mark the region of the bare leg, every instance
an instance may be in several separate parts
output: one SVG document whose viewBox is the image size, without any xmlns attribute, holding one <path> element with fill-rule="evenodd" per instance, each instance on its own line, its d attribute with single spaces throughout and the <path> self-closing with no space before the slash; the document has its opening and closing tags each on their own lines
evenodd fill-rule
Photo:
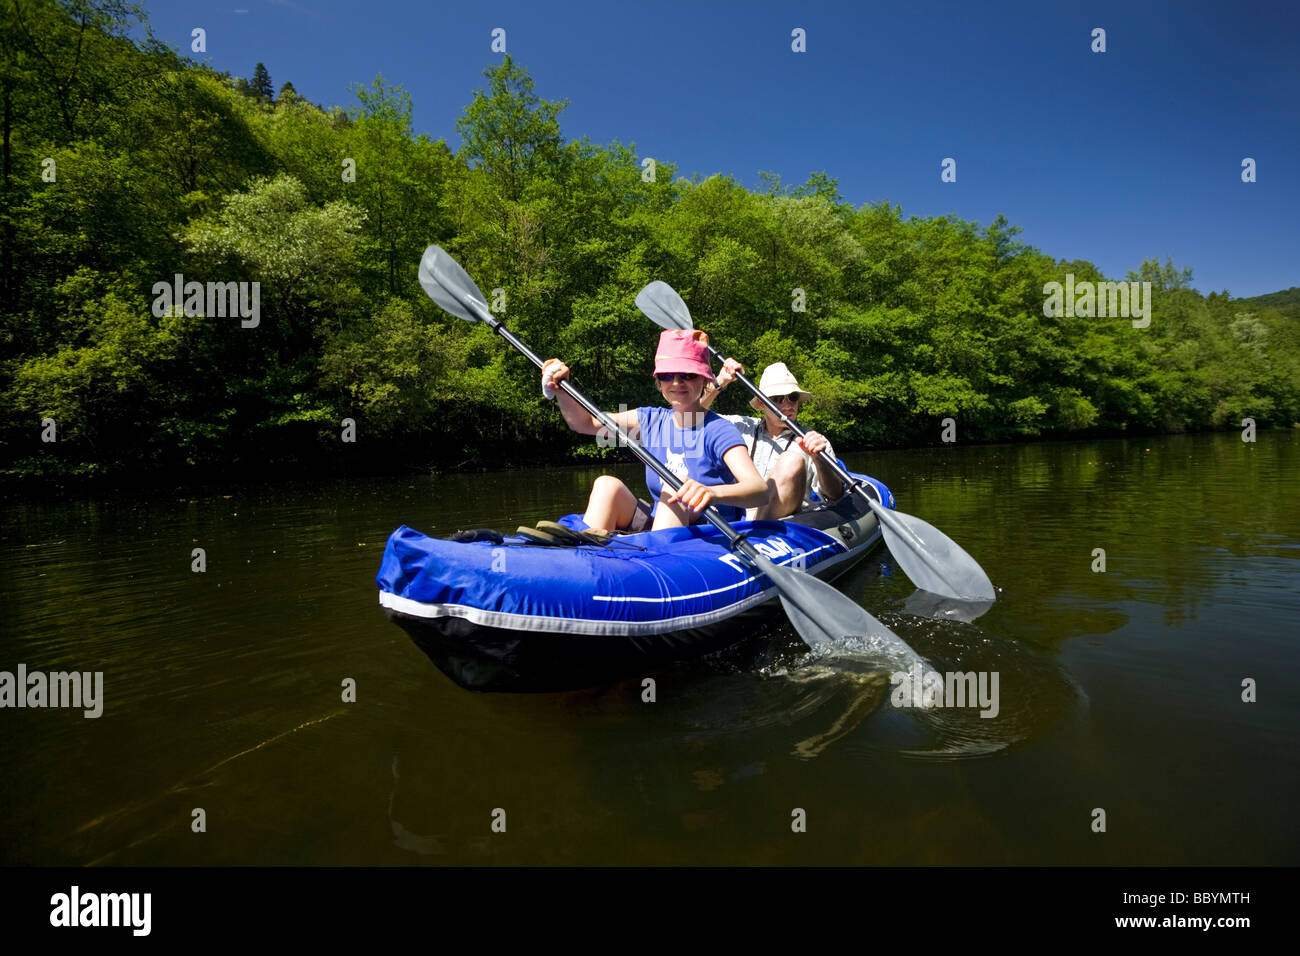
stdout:
<svg viewBox="0 0 1300 956">
<path fill-rule="evenodd" d="M 637 499 L 621 480 L 609 475 L 601 475 L 593 484 L 584 518 L 587 526 L 595 530 L 614 531 L 627 527 L 634 518 L 637 508 Z"/>
<path fill-rule="evenodd" d="M 801 505 L 805 494 L 806 475 L 803 452 L 792 447 L 782 454 L 768 476 L 769 494 L 768 502 L 757 509 L 756 520 L 770 519 L 775 520 L 787 517 L 795 513 Z"/>
<path fill-rule="evenodd" d="M 665 500 L 670 493 L 666 489 L 661 495 L 658 508 L 656 510 L 652 530 L 687 526 L 697 520 L 698 516 L 691 512 L 680 501 L 668 505 Z"/>
</svg>

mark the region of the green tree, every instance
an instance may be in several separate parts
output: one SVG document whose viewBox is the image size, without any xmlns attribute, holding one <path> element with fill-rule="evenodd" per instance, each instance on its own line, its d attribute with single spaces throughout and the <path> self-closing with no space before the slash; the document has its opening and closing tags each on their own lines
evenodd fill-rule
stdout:
<svg viewBox="0 0 1300 956">
<path fill-rule="evenodd" d="M 413 266 L 431 241 L 447 241 L 450 232 L 443 207 L 444 191 L 452 173 L 453 157 L 442 141 L 431 141 L 426 136 L 411 137 L 411 98 L 402 86 L 389 86 L 381 76 L 368 86 L 355 86 L 353 91 L 359 103 L 349 112 L 352 120 L 342 138 L 347 155 L 356 163 L 357 179 L 346 187 L 346 196 L 366 211 L 362 256 L 369 267 L 371 289 L 390 296 L 409 291 Z"/>
<path fill-rule="evenodd" d="M 268 104 L 272 102 L 274 97 L 274 89 L 269 71 L 260 60 L 255 67 L 254 73 L 250 81 L 250 89 L 253 95 L 262 102 Z"/>
<path fill-rule="evenodd" d="M 193 258 L 195 268 L 209 280 L 258 282 L 260 291 L 260 324 L 255 328 L 240 328 L 240 322 L 210 318 L 205 354 L 210 367 L 230 370 L 222 389 L 236 417 L 232 424 L 249 429 L 252 446 L 275 448 L 288 440 L 285 425 L 299 429 L 295 443 L 311 445 L 324 422 L 338 423 L 331 402 L 319 389 L 319 362 L 327 337 L 345 328 L 364 307 L 358 285 L 358 242 L 365 213 L 343 200 L 315 207 L 299 182 L 284 174 L 252 181 L 246 191 L 227 196 L 218 212 L 193 222 L 181 236 Z"/>
<path fill-rule="evenodd" d="M 1161 265 L 1158 258 L 1144 260 L 1136 272 L 1130 270 L 1127 275 L 1128 281 L 1151 281 L 1154 290 L 1163 292 L 1189 288 L 1192 280 L 1192 270 L 1189 266 L 1179 269 L 1175 267 L 1171 258 L 1167 258 L 1165 264 Z"/>
<path fill-rule="evenodd" d="M 0 0 L 4 25 L 0 30 L 0 50 L 6 61 L 0 76 L 12 83 L 21 79 L 32 82 L 36 95 L 27 100 L 34 126 L 60 144 L 66 144 L 94 130 L 116 106 L 128 101 L 162 69 L 176 67 L 175 57 L 154 37 L 141 6 L 119 0 Z M 139 45 L 133 43 L 128 34 L 139 29 L 145 34 Z"/>
<path fill-rule="evenodd" d="M 558 117 L 569 101 L 552 102 L 539 99 L 534 93 L 534 83 L 526 71 L 516 65 L 507 54 L 499 66 L 483 71 L 489 82 L 487 91 L 476 90 L 473 99 L 455 125 L 463 141 L 459 155 L 472 166 L 483 170 L 496 185 L 505 199 L 518 201 L 522 196 L 525 183 L 543 168 L 558 166 L 562 147 Z"/>
<path fill-rule="evenodd" d="M 289 320 L 289 327 L 306 331 L 342 322 L 349 306 L 356 304 L 357 243 L 365 212 L 342 200 L 317 207 L 310 203 L 301 183 L 284 174 L 275 177 L 254 179 L 246 191 L 228 196 L 216 214 L 193 222 L 181 236 L 192 254 L 213 266 L 234 266 L 245 278 L 265 284 L 263 303 L 269 299 Z"/>
</svg>

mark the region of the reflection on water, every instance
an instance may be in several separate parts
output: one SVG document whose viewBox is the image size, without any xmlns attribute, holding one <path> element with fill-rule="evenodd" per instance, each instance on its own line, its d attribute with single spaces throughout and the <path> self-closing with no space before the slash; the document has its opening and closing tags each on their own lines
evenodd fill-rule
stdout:
<svg viewBox="0 0 1300 956">
<path fill-rule="evenodd" d="M 394 818 L 394 807 L 400 783 L 399 757 L 394 754 L 391 766 L 393 786 L 388 803 L 388 814 L 393 836 L 393 845 L 403 850 L 425 856 L 441 855 L 445 853 L 442 841 L 438 837 L 413 833 Z"/>
<path fill-rule="evenodd" d="M 941 528 L 981 562 L 1000 591 L 992 607 L 962 607 L 919 594 L 882 549 L 837 583 L 938 671 L 998 673 L 998 716 L 982 718 L 978 707 L 899 707 L 881 659 L 848 645 L 809 652 L 774 605 L 773 619 L 746 646 L 716 660 L 657 673 L 652 701 L 640 679 L 563 695 L 479 695 L 456 688 L 378 609 L 373 580 L 386 535 L 401 522 L 437 535 L 465 527 L 511 528 L 579 509 L 597 469 L 224 488 L 6 506 L 0 517 L 0 669 L 104 671 L 104 716 L 41 709 L 5 710 L 0 765 L 22 769 L 0 783 L 0 862 L 58 864 L 886 863 L 1297 864 L 1300 842 L 1289 795 L 1300 791 L 1300 759 L 1292 740 L 1300 711 L 1300 664 L 1292 625 L 1300 610 L 1300 433 L 1282 432 L 1246 446 L 1235 435 L 850 454 L 849 464 L 889 482 L 900 508 Z M 1124 824 L 1099 841 L 1087 826 L 1093 805 Z M 1258 702 L 1241 701 L 1242 678 L 1259 681 Z M 191 571 L 193 548 L 205 548 L 207 571 Z M 194 809 L 206 811 L 208 833 L 190 829 Z M 356 703 L 340 699 L 344 679 L 356 681 Z M 791 835 L 794 812 L 807 814 L 807 832 Z M 496 809 L 509 821 L 504 835 L 490 829 Z M 639 482 L 640 468 L 619 466 L 618 474 Z"/>
</svg>

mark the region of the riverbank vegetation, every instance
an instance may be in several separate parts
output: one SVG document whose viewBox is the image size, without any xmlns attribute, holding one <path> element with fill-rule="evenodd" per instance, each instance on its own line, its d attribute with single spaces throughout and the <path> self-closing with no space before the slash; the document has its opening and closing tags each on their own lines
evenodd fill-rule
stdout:
<svg viewBox="0 0 1300 956">
<path fill-rule="evenodd" d="M 488 331 L 442 314 L 416 284 L 416 265 L 429 242 L 446 247 L 492 297 L 503 319 L 540 353 L 565 357 L 586 393 L 607 407 L 655 402 L 649 373 L 658 329 L 636 311 L 633 296 L 650 279 L 669 281 L 688 301 L 697 325 L 756 374 L 768 361 L 786 361 L 817 398 L 804 417 L 842 448 L 936 442 L 950 417 L 961 441 L 1231 428 L 1252 417 L 1261 428 L 1300 421 L 1300 327 L 1295 289 L 1248 301 L 1190 288 L 1191 271 L 1150 259 L 1124 278 L 1152 283 L 1151 324 L 1136 329 L 1128 317 L 1044 316 L 1045 283 L 1107 280 L 1089 261 L 1061 261 L 1017 241 L 1011 223 L 908 217 L 895 204 L 849 205 L 826 172 L 795 186 L 766 175 L 757 190 L 725 176 L 682 178 L 670 157 L 642 157 L 632 143 L 597 144 L 562 132 L 563 103 L 539 98 L 525 69 L 507 57 L 489 69 L 456 122 L 460 150 L 412 131 L 410 96 L 381 78 L 354 88 L 351 107 L 321 109 L 284 84 L 272 95 L 273 64 L 246 80 L 217 73 L 168 51 L 121 4 L 83 0 L 2 0 L 0 96 L 4 128 L 0 212 L 0 468 L 10 475 L 111 475 L 274 468 L 360 469 L 494 467 L 605 454 L 571 434 L 541 395 L 534 370 Z M 160 306 L 155 284 L 183 281 L 259 284 L 257 322 Z M 742 411 L 744 395 L 722 397 L 719 411 Z"/>
</svg>

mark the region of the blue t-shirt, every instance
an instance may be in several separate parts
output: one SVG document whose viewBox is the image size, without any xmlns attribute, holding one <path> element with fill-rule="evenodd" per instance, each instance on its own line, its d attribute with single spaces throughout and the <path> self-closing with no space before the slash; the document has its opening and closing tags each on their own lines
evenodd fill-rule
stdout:
<svg viewBox="0 0 1300 956">
<path fill-rule="evenodd" d="M 671 407 L 642 407 L 637 409 L 641 444 L 682 481 L 689 477 L 704 485 L 732 484 L 736 480 L 723 460 L 724 454 L 732 447 L 745 445 L 736 426 L 711 410 L 705 413 L 696 427 L 681 428 L 676 424 Z M 646 467 L 646 481 L 655 510 L 664 487 L 663 481 L 653 469 Z M 722 516 L 729 521 L 740 521 L 744 515 L 743 508 L 715 503 Z"/>
</svg>

